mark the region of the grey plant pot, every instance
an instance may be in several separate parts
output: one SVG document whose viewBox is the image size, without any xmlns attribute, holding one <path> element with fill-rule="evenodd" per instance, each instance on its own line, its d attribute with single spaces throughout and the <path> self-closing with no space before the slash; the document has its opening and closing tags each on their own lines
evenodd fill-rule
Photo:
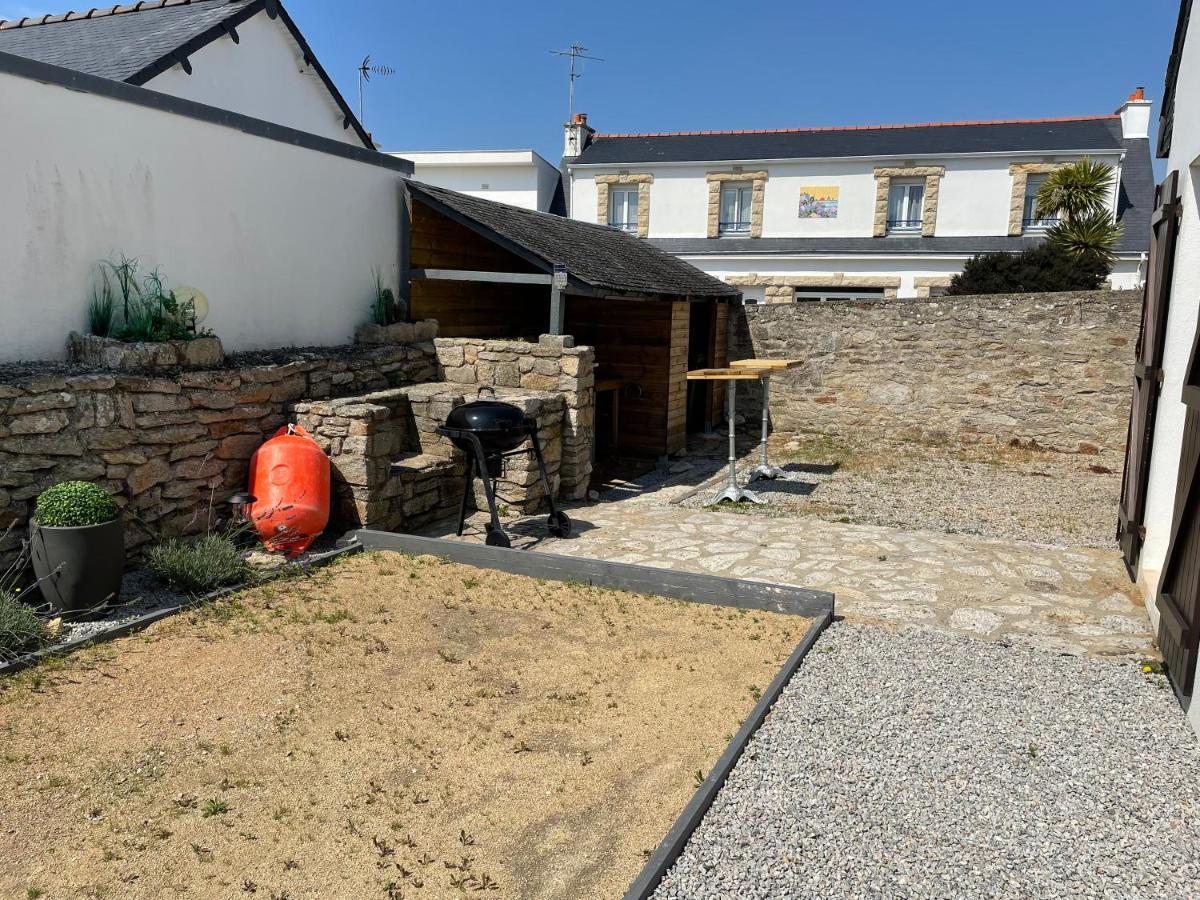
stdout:
<svg viewBox="0 0 1200 900">
<path fill-rule="evenodd" d="M 80 527 L 43 527 L 34 523 L 31 529 L 31 554 L 34 571 L 40 582 L 41 593 L 54 611 L 66 615 L 74 614 L 102 607 L 119 599 L 124 566 L 124 547 L 122 522 L 119 518 L 99 525 Z"/>
</svg>

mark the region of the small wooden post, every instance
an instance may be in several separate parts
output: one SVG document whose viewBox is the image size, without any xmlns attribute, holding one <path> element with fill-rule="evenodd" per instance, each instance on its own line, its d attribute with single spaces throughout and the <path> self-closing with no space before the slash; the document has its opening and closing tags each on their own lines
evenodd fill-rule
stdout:
<svg viewBox="0 0 1200 900">
<path fill-rule="evenodd" d="M 565 266 L 558 264 L 554 264 L 553 275 L 551 290 L 549 334 L 554 335 L 563 335 L 565 326 L 565 306 L 563 292 L 568 285 L 567 270 Z"/>
</svg>

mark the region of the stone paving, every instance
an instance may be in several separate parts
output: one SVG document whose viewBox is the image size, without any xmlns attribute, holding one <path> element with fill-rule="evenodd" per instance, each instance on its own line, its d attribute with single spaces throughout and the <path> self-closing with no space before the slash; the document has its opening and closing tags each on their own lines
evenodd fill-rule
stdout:
<svg viewBox="0 0 1200 900">
<path fill-rule="evenodd" d="M 634 485 L 606 493 L 600 502 L 566 507 L 576 526 L 573 536 L 564 540 L 547 537 L 544 516 L 505 520 L 515 546 L 534 550 L 796 585 L 835 592 L 838 613 L 850 621 L 931 626 L 947 632 L 1068 654 L 1131 659 L 1158 658 L 1149 622 L 1114 549 L 1071 548 L 804 518 L 774 518 L 731 512 L 682 508 L 674 503 L 695 488 L 682 482 L 645 492 Z M 485 516 L 473 516 L 463 539 L 481 541 Z M 426 531 L 433 536 L 454 536 L 453 521 Z"/>
</svg>

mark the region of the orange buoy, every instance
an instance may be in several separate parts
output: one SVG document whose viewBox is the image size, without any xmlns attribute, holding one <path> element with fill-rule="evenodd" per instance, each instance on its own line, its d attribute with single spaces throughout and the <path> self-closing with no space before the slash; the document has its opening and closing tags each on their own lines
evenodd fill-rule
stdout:
<svg viewBox="0 0 1200 900">
<path fill-rule="evenodd" d="M 264 545 L 269 551 L 283 551 L 291 558 L 303 553 L 324 530 L 329 521 L 331 491 L 329 458 L 305 430 L 299 426 L 289 425 L 281 428 L 253 454 L 250 464 L 250 491 L 255 499 L 248 507 L 248 514 Z"/>
</svg>

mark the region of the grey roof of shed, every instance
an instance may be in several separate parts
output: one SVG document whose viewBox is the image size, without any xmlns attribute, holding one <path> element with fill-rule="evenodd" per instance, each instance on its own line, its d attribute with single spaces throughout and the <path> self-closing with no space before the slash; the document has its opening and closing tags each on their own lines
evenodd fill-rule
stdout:
<svg viewBox="0 0 1200 900">
<path fill-rule="evenodd" d="M 603 292 L 681 296 L 735 297 L 741 292 L 650 243 L 611 228 L 478 198 L 410 180 L 408 186 L 413 198 L 489 237 L 548 272 L 557 264 L 564 265 L 573 281 Z"/>
<path fill-rule="evenodd" d="M 913 156 L 993 152 L 1052 152 L 1121 149 L 1120 118 L 1111 115 L 1051 119 L 831 128 L 643 134 L 596 134 L 581 155 L 570 161 L 574 165 L 617 165 L 644 163 L 894 156 Z"/>
<path fill-rule="evenodd" d="M 374 149 L 372 140 L 317 59 L 301 32 L 278 0 L 144 0 L 138 3 L 93 9 L 86 12 L 30 17 L 0 22 L 0 51 L 93 75 L 140 86 L 178 64 L 208 44 L 236 32 L 236 27 L 264 10 L 273 18 L 278 17 L 297 43 L 306 62 L 313 67 L 343 115 L 344 126 L 352 128 L 366 147 Z"/>
</svg>

